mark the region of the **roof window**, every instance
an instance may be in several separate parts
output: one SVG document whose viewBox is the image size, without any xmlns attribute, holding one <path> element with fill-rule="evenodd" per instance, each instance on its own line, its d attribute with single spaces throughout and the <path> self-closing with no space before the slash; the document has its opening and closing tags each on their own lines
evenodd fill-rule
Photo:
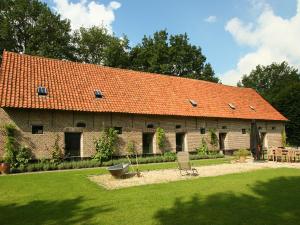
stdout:
<svg viewBox="0 0 300 225">
<path fill-rule="evenodd" d="M 229 105 L 231 109 L 235 110 L 236 108 L 234 104 L 230 103 L 227 104 Z"/>
<path fill-rule="evenodd" d="M 254 107 L 250 105 L 251 106 L 249 106 L 251 110 L 256 111 Z"/>
<path fill-rule="evenodd" d="M 47 94 L 47 88 L 42 86 L 40 86 L 37 88 L 37 92 L 39 96 L 46 96 Z"/>
<path fill-rule="evenodd" d="M 96 98 L 103 98 L 103 95 L 101 91 L 99 90 L 95 90 L 94 93 Z"/>
<path fill-rule="evenodd" d="M 189 100 L 193 107 L 196 107 L 197 106 L 197 102 L 195 100 L 189 99 Z"/>
</svg>

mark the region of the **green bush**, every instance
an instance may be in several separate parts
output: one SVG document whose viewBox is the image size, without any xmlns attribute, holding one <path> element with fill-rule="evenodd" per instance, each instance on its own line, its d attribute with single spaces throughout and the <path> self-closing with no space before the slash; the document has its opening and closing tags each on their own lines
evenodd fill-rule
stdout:
<svg viewBox="0 0 300 225">
<path fill-rule="evenodd" d="M 164 148 L 166 143 L 166 137 L 165 132 L 163 128 L 158 127 L 156 130 L 157 142 L 157 144 L 159 148 L 162 152 L 164 152 Z"/>
<path fill-rule="evenodd" d="M 209 151 L 208 153 L 208 146 L 206 141 L 203 137 L 201 143 L 201 144 L 199 148 L 196 149 L 196 150 L 198 154 L 199 155 L 208 155 Z"/>
<path fill-rule="evenodd" d="M 12 167 L 15 167 L 16 165 L 16 157 L 17 147 L 17 143 L 15 138 L 16 128 L 13 124 L 6 124 L 4 127 L 5 132 L 6 136 L 4 150 L 4 157 L 3 155 L 4 162 L 10 163 Z"/>
<path fill-rule="evenodd" d="M 22 146 L 16 154 L 16 165 L 14 166 L 19 167 L 26 167 L 31 159 L 31 153 L 30 149 L 24 146 Z"/>
<path fill-rule="evenodd" d="M 108 128 L 110 129 L 106 129 L 100 136 L 99 139 L 95 141 L 96 154 L 93 157 L 94 160 L 99 161 L 101 162 L 106 161 L 112 158 L 112 156 L 116 149 L 117 140 L 118 138 L 117 131 L 113 128 Z"/>
<path fill-rule="evenodd" d="M 165 162 L 175 161 L 177 157 L 175 152 L 168 151 L 163 154 L 163 158 Z"/>
<path fill-rule="evenodd" d="M 239 149 L 239 150 L 234 152 L 233 155 L 238 158 L 241 157 L 245 157 L 249 155 L 250 155 L 250 151 L 245 149 Z"/>
</svg>

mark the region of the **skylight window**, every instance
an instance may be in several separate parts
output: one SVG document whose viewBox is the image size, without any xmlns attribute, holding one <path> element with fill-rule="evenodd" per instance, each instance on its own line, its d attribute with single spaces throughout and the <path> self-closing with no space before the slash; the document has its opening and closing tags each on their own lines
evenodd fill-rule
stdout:
<svg viewBox="0 0 300 225">
<path fill-rule="evenodd" d="M 47 88 L 42 86 L 40 86 L 37 88 L 37 92 L 39 96 L 46 96 L 47 94 Z"/>
<path fill-rule="evenodd" d="M 189 99 L 189 100 L 193 107 L 196 107 L 197 106 L 197 102 L 195 100 Z"/>
<path fill-rule="evenodd" d="M 103 98 L 103 95 L 101 91 L 99 90 L 95 90 L 94 93 L 96 98 Z"/>
<path fill-rule="evenodd" d="M 250 109 L 253 109 L 251 110 L 256 111 L 254 107 L 250 105 L 250 107 L 249 105 Z"/>
<path fill-rule="evenodd" d="M 231 109 L 235 110 L 236 108 L 234 104 L 230 103 L 228 104 Z"/>
</svg>

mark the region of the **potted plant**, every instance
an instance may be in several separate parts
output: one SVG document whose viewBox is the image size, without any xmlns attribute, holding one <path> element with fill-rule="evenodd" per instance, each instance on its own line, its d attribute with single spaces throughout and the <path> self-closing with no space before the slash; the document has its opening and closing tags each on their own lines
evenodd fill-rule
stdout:
<svg viewBox="0 0 300 225">
<path fill-rule="evenodd" d="M 10 172 L 10 163 L 4 160 L 4 162 L 0 163 L 0 172 L 4 174 L 9 174 Z"/>
<path fill-rule="evenodd" d="M 244 162 L 246 161 L 246 157 L 249 155 L 249 151 L 245 149 L 239 149 L 238 151 L 234 152 L 234 156 L 240 161 L 238 162 Z"/>
</svg>

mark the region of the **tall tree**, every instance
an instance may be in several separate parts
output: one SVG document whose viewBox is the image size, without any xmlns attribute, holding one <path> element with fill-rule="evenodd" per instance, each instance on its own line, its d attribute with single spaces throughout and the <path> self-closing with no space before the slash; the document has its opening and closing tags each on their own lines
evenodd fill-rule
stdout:
<svg viewBox="0 0 300 225">
<path fill-rule="evenodd" d="M 144 37 L 141 43 L 132 48 L 130 55 L 130 67 L 135 70 L 139 70 L 144 71 L 178 76 L 192 78 L 192 79 L 207 80 L 215 82 L 219 82 L 219 79 L 215 75 L 213 70 L 210 64 L 205 64 L 206 58 L 202 53 L 201 48 L 189 43 L 189 39 L 187 34 L 171 35 L 169 36 L 166 30 L 162 30 L 154 33 L 153 37 Z"/>
<path fill-rule="evenodd" d="M 300 83 L 296 83 L 289 86 L 280 92 L 276 97 L 276 99 L 274 99 L 275 107 L 285 115 L 289 120 L 286 125 L 287 141 L 289 144 L 294 145 L 300 146 Z"/>
<path fill-rule="evenodd" d="M 276 96 L 280 91 L 284 89 L 288 86 L 296 82 L 300 82 L 300 75 L 297 69 L 293 68 L 294 67 L 289 66 L 287 62 L 280 63 L 272 63 L 271 65 L 265 66 L 258 65 L 255 69 L 251 71 L 249 75 L 244 75 L 238 85 L 239 86 L 249 87 L 254 89 L 257 91 L 269 101 L 272 103 Z"/>
<path fill-rule="evenodd" d="M 42 3 L 37 0 L 1 0 L 0 7 L 0 48 L 1 54 L 4 49 L 11 51 L 56 58 L 72 59 L 73 57 L 72 47 L 70 43 L 71 38 L 69 21 L 60 19 L 60 16 L 52 12 L 47 5 Z"/>
<path fill-rule="evenodd" d="M 77 60 L 84 62 L 96 64 L 105 65 L 113 67 L 128 67 L 128 58 L 129 42 L 126 36 L 122 38 L 116 37 L 108 32 L 106 28 L 94 26 L 89 28 L 82 27 L 78 30 L 74 32 L 73 39 L 74 46 L 76 47 L 76 54 Z"/>
<path fill-rule="evenodd" d="M 267 66 L 263 66 L 259 65 L 248 75 L 244 75 L 242 79 L 238 84 L 238 86 L 249 87 L 255 89 L 259 93 L 265 98 L 276 108 L 285 116 L 289 119 L 286 125 L 287 141 L 291 144 L 300 146 L 300 132 L 299 134 L 300 126 L 300 113 L 299 109 L 300 107 L 299 103 L 300 95 L 300 74 L 298 70 L 290 66 L 285 61 L 279 64 L 275 63 Z"/>
</svg>

